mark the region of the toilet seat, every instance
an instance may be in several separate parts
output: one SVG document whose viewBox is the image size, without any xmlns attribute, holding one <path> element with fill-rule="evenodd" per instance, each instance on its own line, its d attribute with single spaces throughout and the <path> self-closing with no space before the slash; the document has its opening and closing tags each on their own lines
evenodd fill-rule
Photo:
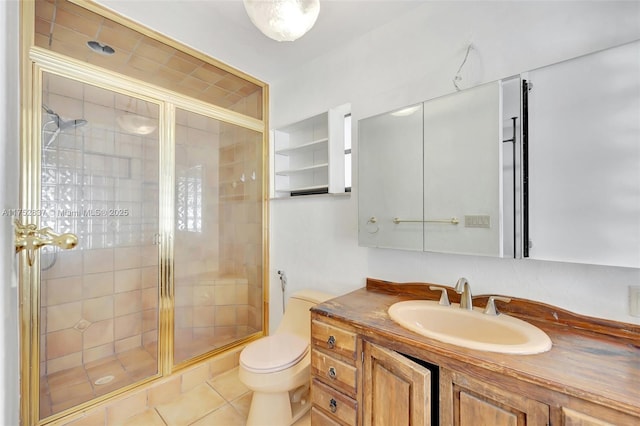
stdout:
<svg viewBox="0 0 640 426">
<path fill-rule="evenodd" d="M 283 370 L 299 362 L 307 353 L 309 349 L 309 342 L 296 335 L 287 333 L 278 333 L 274 335 L 265 337 L 253 342 L 243 349 L 240 355 L 240 364 L 247 370 L 256 373 L 271 373 Z"/>
</svg>

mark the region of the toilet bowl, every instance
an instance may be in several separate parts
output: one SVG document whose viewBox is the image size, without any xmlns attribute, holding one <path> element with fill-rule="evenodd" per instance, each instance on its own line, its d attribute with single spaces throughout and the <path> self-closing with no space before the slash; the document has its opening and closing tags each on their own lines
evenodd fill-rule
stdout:
<svg viewBox="0 0 640 426">
<path fill-rule="evenodd" d="M 310 380 L 310 308 L 335 296 L 314 290 L 302 290 L 292 295 L 289 300 L 282 320 L 274 334 L 254 341 L 244 348 L 240 355 L 239 379 L 254 392 L 247 420 L 247 426 L 289 426 L 309 410 L 311 404 L 303 399 L 308 392 Z"/>
</svg>

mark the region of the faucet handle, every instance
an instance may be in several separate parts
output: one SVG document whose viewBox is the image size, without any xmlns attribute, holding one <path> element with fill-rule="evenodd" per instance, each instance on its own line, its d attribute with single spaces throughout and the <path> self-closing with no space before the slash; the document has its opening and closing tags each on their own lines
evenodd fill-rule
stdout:
<svg viewBox="0 0 640 426">
<path fill-rule="evenodd" d="M 495 304 L 495 300 L 504 301 L 502 302 L 508 303 L 512 300 L 511 299 L 506 297 L 496 296 L 490 296 L 488 300 L 487 304 L 484 310 L 484 314 L 495 316 L 500 315 L 500 313 L 496 308 Z"/>
<path fill-rule="evenodd" d="M 446 306 L 450 306 L 450 302 L 448 298 L 447 289 L 443 287 L 435 286 L 430 286 L 429 289 L 432 290 L 436 291 L 437 290 L 441 291 L 441 296 L 439 302 L 440 305 Z"/>
</svg>

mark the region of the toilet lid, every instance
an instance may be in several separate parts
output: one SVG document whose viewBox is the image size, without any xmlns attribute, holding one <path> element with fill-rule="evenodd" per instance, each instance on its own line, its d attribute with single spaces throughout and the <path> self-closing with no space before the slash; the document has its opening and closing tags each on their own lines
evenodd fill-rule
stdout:
<svg viewBox="0 0 640 426">
<path fill-rule="evenodd" d="M 309 342 L 298 336 L 287 333 L 279 333 L 274 335 L 265 337 L 255 341 L 244 348 L 240 355 L 240 364 L 246 369 L 253 372 L 262 373 L 269 373 L 283 370 L 296 363 L 305 356 L 308 351 Z"/>
</svg>

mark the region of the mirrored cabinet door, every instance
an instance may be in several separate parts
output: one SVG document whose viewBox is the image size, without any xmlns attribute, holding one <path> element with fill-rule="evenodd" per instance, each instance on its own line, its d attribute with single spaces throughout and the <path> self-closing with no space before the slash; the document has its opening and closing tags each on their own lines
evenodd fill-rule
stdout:
<svg viewBox="0 0 640 426">
<path fill-rule="evenodd" d="M 527 77 L 532 86 L 528 94 L 529 126 L 529 257 L 535 259 L 632 267 L 640 267 L 640 41 L 628 44 L 529 72 Z"/>
<path fill-rule="evenodd" d="M 418 250 L 423 250 L 423 207 L 422 203 L 423 155 L 423 130 L 422 103 L 388 113 L 361 120 L 359 126 L 359 242 L 361 246 Z"/>
<path fill-rule="evenodd" d="M 424 251 L 502 256 L 502 217 L 501 156 L 502 152 L 501 97 L 501 82 L 497 81 L 432 100 L 424 103 Z"/>
</svg>

